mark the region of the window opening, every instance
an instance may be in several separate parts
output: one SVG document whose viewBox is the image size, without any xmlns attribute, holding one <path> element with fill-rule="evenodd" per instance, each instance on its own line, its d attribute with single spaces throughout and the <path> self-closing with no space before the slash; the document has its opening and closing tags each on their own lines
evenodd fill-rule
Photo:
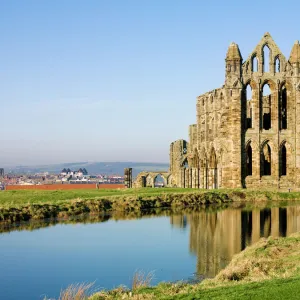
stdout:
<svg viewBox="0 0 300 300">
<path fill-rule="evenodd" d="M 285 176 L 287 173 L 287 157 L 286 148 L 284 144 L 281 148 L 280 159 L 281 157 L 280 168 L 280 176 Z"/>
<path fill-rule="evenodd" d="M 263 48 L 263 68 L 264 72 L 269 72 L 269 66 L 270 50 L 269 48 L 266 44 Z"/>
<path fill-rule="evenodd" d="M 164 187 L 165 183 L 164 179 L 160 174 L 156 176 L 154 180 L 154 187 Z"/>
<path fill-rule="evenodd" d="M 275 61 L 275 73 L 276 73 L 280 72 L 280 60 L 278 56 Z"/>
<path fill-rule="evenodd" d="M 182 166 L 185 168 L 189 168 L 188 162 L 186 158 L 185 161 L 184 161 Z"/>
<path fill-rule="evenodd" d="M 267 144 L 265 144 L 262 150 L 262 176 L 267 176 L 271 175 L 271 150 L 269 145 Z"/>
<path fill-rule="evenodd" d="M 279 120 L 280 118 L 280 125 L 281 129 L 287 129 L 287 91 L 285 87 L 285 85 L 281 90 L 280 101 L 281 99 L 279 107 L 280 113 Z"/>
<path fill-rule="evenodd" d="M 255 55 L 252 59 L 252 72 L 258 72 L 258 60 L 256 56 Z"/>
<path fill-rule="evenodd" d="M 248 145 L 246 153 L 246 176 L 251 176 L 252 174 L 252 149 L 251 145 Z"/>
<path fill-rule="evenodd" d="M 271 128 L 271 93 L 270 88 L 268 84 L 265 84 L 263 88 L 262 105 L 262 125 L 263 129 L 268 130 Z"/>
<path fill-rule="evenodd" d="M 252 109 L 251 105 L 252 95 L 252 90 L 250 84 L 248 84 L 246 88 L 246 113 L 246 129 L 251 128 L 252 128 Z"/>
</svg>

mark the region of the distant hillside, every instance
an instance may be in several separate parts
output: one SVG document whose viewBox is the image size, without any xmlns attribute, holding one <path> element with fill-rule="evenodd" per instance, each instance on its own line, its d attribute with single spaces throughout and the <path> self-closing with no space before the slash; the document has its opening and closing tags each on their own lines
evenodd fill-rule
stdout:
<svg viewBox="0 0 300 300">
<path fill-rule="evenodd" d="M 133 168 L 133 175 L 134 177 L 140 172 L 144 170 L 149 171 L 167 171 L 169 168 L 169 164 L 165 163 L 153 163 L 121 162 L 75 162 L 73 163 L 67 163 L 48 165 L 26 166 L 18 166 L 5 170 L 5 173 L 11 172 L 14 173 L 31 174 L 43 172 L 55 173 L 59 173 L 63 168 L 69 168 L 72 170 L 77 170 L 80 168 L 86 168 L 89 174 L 93 175 L 100 174 L 116 174 L 123 175 L 124 171 L 124 168 L 131 167 Z"/>
</svg>

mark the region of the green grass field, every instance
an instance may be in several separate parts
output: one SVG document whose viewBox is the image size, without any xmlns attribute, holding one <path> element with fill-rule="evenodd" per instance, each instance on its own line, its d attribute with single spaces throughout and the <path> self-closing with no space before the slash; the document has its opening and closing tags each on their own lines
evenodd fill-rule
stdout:
<svg viewBox="0 0 300 300">
<path fill-rule="evenodd" d="M 161 208 L 183 209 L 184 208 L 198 208 L 205 205 L 214 204 L 221 205 L 235 202 L 245 206 L 259 205 L 271 206 L 278 201 L 282 201 L 280 205 L 284 205 L 288 200 L 300 200 L 300 192 L 287 193 L 275 191 L 262 191 L 235 189 L 206 190 L 175 188 L 142 188 L 140 189 L 121 189 L 61 190 L 54 191 L 36 190 L 9 190 L 0 192 L 0 221 L 12 223 L 34 219 L 65 218 L 87 213 L 95 214 L 110 213 L 114 211 L 133 212 L 139 212 L 145 210 Z"/>
<path fill-rule="evenodd" d="M 276 300 L 294 299 L 292 300 L 300 299 L 300 296 L 298 292 L 300 289 L 300 276 L 295 278 L 283 279 L 268 280 L 260 282 L 256 282 L 243 284 L 236 284 L 229 286 L 205 289 L 200 289 L 197 291 L 192 291 L 185 293 L 168 295 L 164 293 L 163 289 L 158 288 L 154 291 L 153 289 L 140 289 L 140 296 L 132 299 L 158 299 L 165 300 L 178 299 L 192 300 L 196 299 L 207 300 L 265 300 L 269 299 Z M 94 300 L 106 299 L 95 296 L 93 296 L 89 299 Z M 147 298 L 147 294 L 153 296 Z"/>
<path fill-rule="evenodd" d="M 60 298 L 57 300 L 82 300 L 86 299 L 91 300 L 106 300 L 121 299 L 144 300 L 194 300 L 196 299 L 207 300 L 284 300 L 288 299 L 295 300 L 300 299 L 299 291 L 300 289 L 300 277 L 293 277 L 291 278 L 268 280 L 257 282 L 237 284 L 233 283 L 232 285 L 212 288 L 201 288 L 199 284 L 197 290 L 188 284 L 161 284 L 153 288 L 143 288 L 133 291 L 125 290 L 121 288 L 106 292 L 95 294 L 91 296 L 84 296 L 88 294 L 88 288 L 93 285 L 84 284 L 71 287 L 62 292 Z M 186 291 L 182 293 L 181 288 Z"/>
<path fill-rule="evenodd" d="M 297 293 L 300 289 L 300 279 L 298 276 L 297 278 L 283 279 L 270 280 L 261 282 L 250 283 L 210 289 L 201 290 L 197 292 L 193 292 L 186 294 L 181 295 L 165 296 L 161 296 L 157 293 L 157 299 L 184 299 L 188 300 L 197 299 L 205 299 L 224 300 L 226 299 L 231 300 L 236 300 L 240 299 L 247 300 L 255 300 L 272 299 L 276 300 L 295 299 L 300 299 L 300 294 Z"/>
<path fill-rule="evenodd" d="M 16 190 L 0 191 L 0 207 L 6 208 L 9 207 L 18 207 L 29 204 L 41 204 L 45 203 L 50 204 L 58 204 L 63 201 L 78 199 L 83 199 L 81 200 L 89 199 L 104 198 L 120 196 L 131 196 L 136 197 L 140 196 L 144 198 L 154 196 L 158 196 L 166 194 L 179 193 L 209 193 L 222 194 L 226 193 L 230 196 L 235 197 L 241 195 L 241 200 L 289 200 L 300 200 L 300 192 L 290 192 L 266 191 L 262 190 L 258 191 L 250 190 L 236 189 L 232 190 L 228 189 L 212 190 L 202 190 L 186 188 L 141 188 L 139 189 L 103 189 L 95 190 L 97 189 L 85 190 L 59 190 L 55 191 L 37 190 Z"/>
<path fill-rule="evenodd" d="M 278 200 L 282 201 L 287 200 L 300 200 L 300 192 L 287 192 L 256 190 L 234 189 L 204 190 L 185 188 L 141 188 L 139 189 L 110 189 L 70 190 L 58 190 L 54 191 L 40 190 L 16 190 L 0 191 L 0 208 L 18 208 L 32 204 L 49 204 L 58 205 L 69 201 L 78 199 L 82 200 L 105 199 L 121 197 L 131 197 L 134 199 L 140 198 L 144 199 L 162 196 L 168 194 L 201 194 L 206 193 L 214 195 L 228 195 L 234 201 L 249 201 L 272 200 Z"/>
<path fill-rule="evenodd" d="M 39 190 L 17 190 L 0 191 L 0 207 L 6 208 L 13 207 L 20 207 L 24 205 L 31 204 L 41 204 L 45 203 L 50 204 L 58 204 L 67 200 L 82 199 L 82 200 L 86 199 L 103 198 L 118 196 L 140 196 L 147 197 L 161 195 L 165 193 L 185 193 L 194 192 L 198 191 L 194 189 L 168 188 L 144 188 L 142 189 L 103 189 L 95 190 L 97 189 L 85 190 L 59 190 L 55 191 Z"/>
</svg>

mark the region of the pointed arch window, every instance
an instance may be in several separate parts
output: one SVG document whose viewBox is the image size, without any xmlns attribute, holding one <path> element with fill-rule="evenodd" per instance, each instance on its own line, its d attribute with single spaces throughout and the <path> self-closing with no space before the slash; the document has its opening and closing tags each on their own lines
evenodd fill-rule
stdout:
<svg viewBox="0 0 300 300">
<path fill-rule="evenodd" d="M 285 143 L 281 146 L 280 151 L 280 159 L 279 166 L 280 176 L 284 176 L 287 175 L 287 152 L 286 148 Z"/>
<path fill-rule="evenodd" d="M 280 60 L 278 56 L 277 56 L 275 60 L 275 73 L 279 73 L 280 71 Z"/>
<path fill-rule="evenodd" d="M 252 90 L 250 84 L 248 84 L 245 91 L 246 93 L 246 129 L 251 128 L 252 128 L 252 102 L 251 104 L 252 96 Z"/>
<path fill-rule="evenodd" d="M 223 97 L 223 93 L 221 91 L 220 97 L 220 101 L 222 105 Z"/>
<path fill-rule="evenodd" d="M 255 54 L 252 58 L 252 72 L 258 72 L 258 60 Z"/>
<path fill-rule="evenodd" d="M 160 174 L 158 174 L 158 175 L 154 177 L 153 182 L 153 186 L 156 187 L 164 187 L 166 185 L 165 178 Z"/>
<path fill-rule="evenodd" d="M 246 176 L 252 176 L 252 149 L 251 144 L 249 144 L 246 149 Z"/>
<path fill-rule="evenodd" d="M 261 114 L 262 118 L 262 128 L 266 130 L 269 130 L 271 127 L 271 91 L 269 85 L 266 83 L 263 87 L 262 98 L 262 102 L 261 104 L 262 110 Z"/>
<path fill-rule="evenodd" d="M 267 142 L 266 142 L 262 148 L 261 153 L 261 175 L 263 176 L 267 176 L 271 175 L 271 149 Z"/>
<path fill-rule="evenodd" d="M 186 159 L 185 159 L 182 164 L 183 167 L 185 168 L 189 168 L 188 160 Z"/>
<path fill-rule="evenodd" d="M 287 91 L 285 86 L 283 86 L 280 91 L 279 111 L 280 129 L 287 129 Z"/>
<path fill-rule="evenodd" d="M 265 45 L 263 48 L 263 71 L 265 72 L 269 72 L 270 70 L 269 71 L 270 65 L 270 50 L 268 46 L 269 45 Z"/>
</svg>

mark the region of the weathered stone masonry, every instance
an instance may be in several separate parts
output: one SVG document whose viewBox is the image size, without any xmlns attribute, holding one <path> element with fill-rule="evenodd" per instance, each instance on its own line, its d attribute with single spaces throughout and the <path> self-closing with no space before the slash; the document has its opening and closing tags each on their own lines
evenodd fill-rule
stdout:
<svg viewBox="0 0 300 300">
<path fill-rule="evenodd" d="M 197 113 L 197 123 L 189 126 L 189 142 L 182 140 L 177 140 L 170 145 L 170 186 L 201 188 L 232 188 L 241 187 L 300 188 L 300 47 L 299 42 L 295 42 L 288 60 L 283 55 L 270 35 L 266 33 L 246 61 L 243 61 L 238 45 L 234 43 L 230 44 L 226 57 L 225 84 L 221 87 L 197 97 L 196 109 Z"/>
</svg>

